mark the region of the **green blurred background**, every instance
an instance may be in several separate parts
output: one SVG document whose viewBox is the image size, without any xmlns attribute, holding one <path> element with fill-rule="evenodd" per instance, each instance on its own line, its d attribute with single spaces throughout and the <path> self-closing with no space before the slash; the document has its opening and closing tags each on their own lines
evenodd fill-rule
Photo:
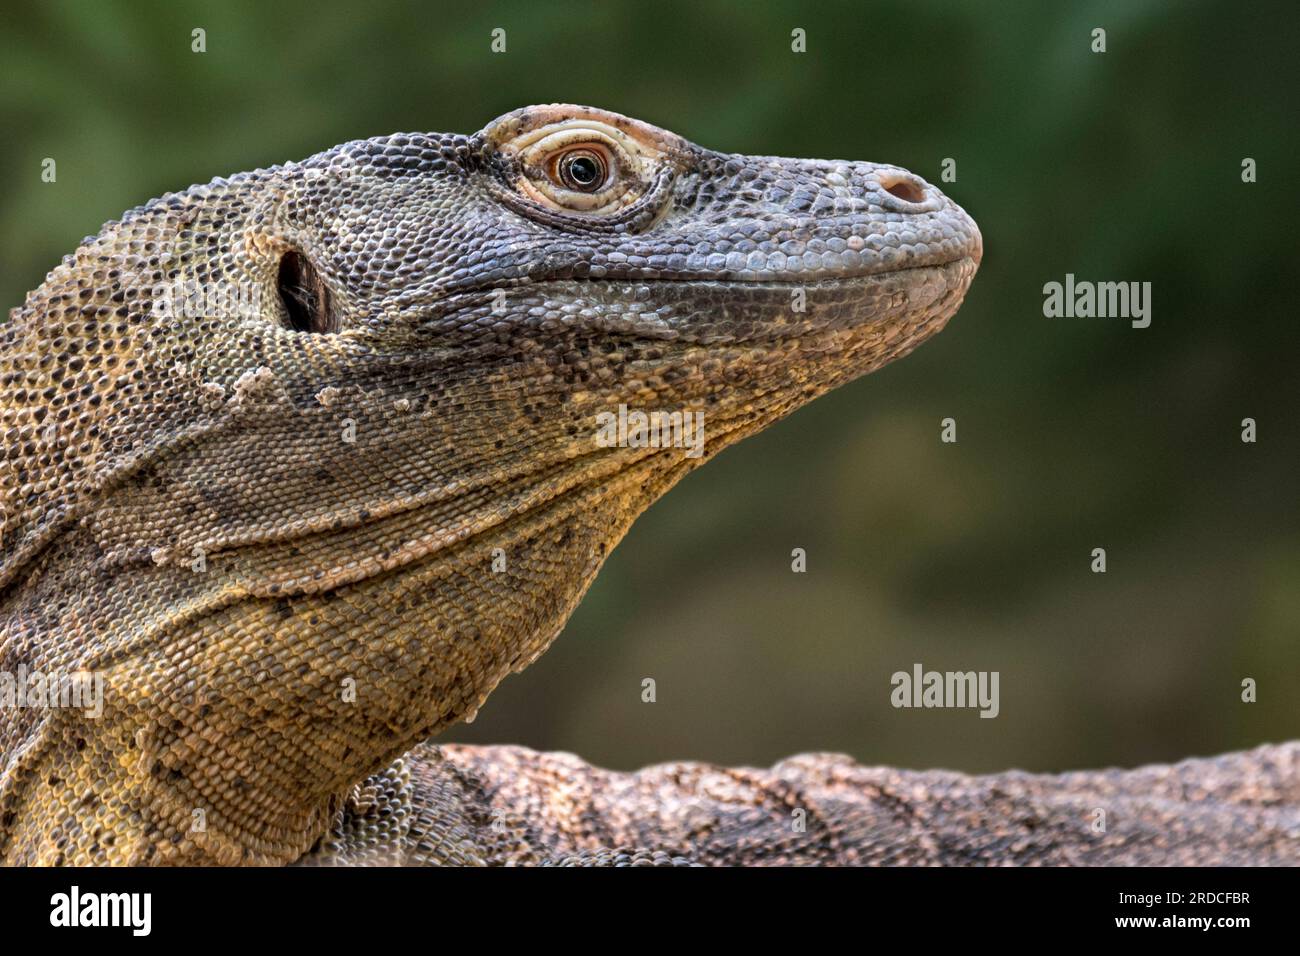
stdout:
<svg viewBox="0 0 1300 956">
<path fill-rule="evenodd" d="M 968 301 L 948 330 L 909 359 L 830 395 L 695 473 L 637 522 L 552 650 L 524 674 L 506 679 L 471 727 L 458 727 L 449 738 L 569 750 L 612 768 L 680 758 L 763 765 L 799 750 L 844 750 L 864 762 L 983 771 L 1016 766 L 1038 770 L 1169 760 L 1300 736 L 1300 545 L 1296 257 L 1296 15 L 1294 5 L 1176 2 L 1086 2 L 538 3 L 51 3 L 6 13 L 0 41 L 0 293 L 7 309 L 101 223 L 159 193 L 223 174 L 303 157 L 344 140 L 403 130 L 473 131 L 506 110 L 541 101 L 585 102 L 635 115 L 718 150 L 896 162 L 937 183 L 943 158 L 956 159 L 958 181 L 941 185 L 979 221 L 987 254 Z M 928 668 L 1000 670 L 1002 715 L 891 709 L 889 676 L 919 661 Z M 1082 279 L 1151 281 L 1154 319 L 1146 331 L 1119 320 L 1043 318 L 1041 286 L 1070 272 Z M 940 444 L 939 421 L 957 419 L 959 443 Z M 1258 419 L 1259 443 L 1241 443 L 1240 420 Z M 1258 160 L 1258 184 L 1240 182 L 1242 157 Z M 1108 573 L 1090 573 L 1092 548 L 1107 548 Z M 1107 29 L 1108 53 L 1090 53 L 1090 30 Z M 807 574 L 790 572 L 791 548 L 808 550 Z M 1258 680 L 1259 702 L 1240 702 L 1242 678 Z M 58 183 L 40 182 L 42 158 L 58 160 Z M 207 30 L 207 53 L 190 52 L 192 28 Z M 807 30 L 807 53 L 790 52 L 792 28 Z M 490 31 L 506 29 L 507 53 L 490 52 Z M 657 703 L 640 702 L 644 677 L 657 680 Z"/>
</svg>

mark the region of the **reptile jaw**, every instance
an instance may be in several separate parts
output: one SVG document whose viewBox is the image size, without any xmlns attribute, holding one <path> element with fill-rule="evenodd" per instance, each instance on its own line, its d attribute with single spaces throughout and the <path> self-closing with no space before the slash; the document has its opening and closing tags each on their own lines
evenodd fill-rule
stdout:
<svg viewBox="0 0 1300 956">
<path fill-rule="evenodd" d="M 718 154 L 648 125 L 587 107 L 527 109 L 474 136 L 414 133 L 344 144 L 303 162 L 212 181 L 129 212 L 64 260 L 0 331 L 0 412 L 10 467 L 0 467 L 4 538 L 0 564 L 0 669 L 73 665 L 109 672 L 102 718 L 85 724 L 23 712 L 2 726 L 1 852 L 6 861 L 277 862 L 301 856 L 330 825 L 341 794 L 439 728 L 471 714 L 506 672 L 532 660 L 561 629 L 609 551 L 641 512 L 695 466 L 825 392 L 902 355 L 948 321 L 979 261 L 978 231 L 939 191 L 884 165 Z M 597 442 L 596 416 L 617 407 L 708 414 L 701 450 Z M 208 304 L 166 315 L 155 308 L 180 279 L 249 292 L 252 311 Z M 194 809 L 207 813 L 208 829 L 192 829 Z"/>
</svg>

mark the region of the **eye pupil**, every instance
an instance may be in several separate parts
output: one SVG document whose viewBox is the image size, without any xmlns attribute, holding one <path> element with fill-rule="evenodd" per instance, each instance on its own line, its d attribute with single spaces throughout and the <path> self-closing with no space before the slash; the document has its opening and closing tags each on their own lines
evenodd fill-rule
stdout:
<svg viewBox="0 0 1300 956">
<path fill-rule="evenodd" d="M 598 171 L 594 161 L 586 157 L 581 157 L 572 161 L 570 165 L 570 173 L 579 184 L 587 185 L 595 181 Z"/>
<path fill-rule="evenodd" d="M 563 184 L 570 189 L 589 192 L 596 190 L 602 185 L 605 175 L 605 167 L 600 158 L 588 152 L 576 152 L 562 158 L 559 167 Z"/>
</svg>

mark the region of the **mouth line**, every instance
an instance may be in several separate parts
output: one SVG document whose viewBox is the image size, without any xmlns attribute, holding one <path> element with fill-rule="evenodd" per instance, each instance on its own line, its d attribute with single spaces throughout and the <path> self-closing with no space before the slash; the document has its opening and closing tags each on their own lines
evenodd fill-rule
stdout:
<svg viewBox="0 0 1300 956">
<path fill-rule="evenodd" d="M 929 270 L 940 270 L 969 261 L 974 262 L 974 256 L 966 255 L 942 261 L 917 264 L 882 270 L 825 275 L 813 278 L 758 278 L 730 277 L 725 280 L 693 280 L 687 279 L 663 281 L 730 281 L 747 285 L 771 285 L 781 287 L 792 287 L 826 285 L 867 279 L 886 278 L 910 272 Z"/>
<path fill-rule="evenodd" d="M 851 320 L 834 322 L 801 330 L 761 328 L 748 335 L 718 339 L 693 335 L 688 328 L 675 328 L 671 335 L 660 336 L 648 328 L 638 329 L 638 336 L 653 340 L 660 346 L 673 350 L 715 346 L 746 346 L 765 345 L 777 341 L 808 341 L 815 338 L 849 333 L 877 322 L 903 320 L 923 309 L 925 303 L 917 303 L 900 310 L 856 314 Z M 773 294 L 788 295 L 794 289 L 842 290 L 846 288 L 865 287 L 863 294 L 871 294 L 871 286 L 896 282 L 898 293 L 908 294 L 906 290 L 922 287 L 928 280 L 924 278 L 914 281 L 897 281 L 906 273 L 919 273 L 942 282 L 945 290 L 939 295 L 948 295 L 959 283 L 958 277 L 964 265 L 976 266 L 976 256 L 965 255 L 937 263 L 911 265 L 883 272 L 828 276 L 805 281 L 758 279 L 736 281 L 748 288 L 772 290 Z M 669 285 L 705 284 L 714 280 L 675 279 L 642 281 Z M 611 281 L 596 278 L 589 281 Z"/>
<path fill-rule="evenodd" d="M 686 276 L 682 277 L 660 276 L 587 276 L 536 280 L 533 284 L 538 285 L 562 282 L 639 282 L 669 284 L 698 284 L 726 282 L 750 286 L 801 287 L 833 284 L 865 279 L 884 278 L 909 272 L 927 270 L 941 270 L 967 262 L 975 263 L 975 256 L 968 254 L 940 261 L 906 265 L 895 268 L 805 277 L 748 277 L 725 273 L 720 276 Z"/>
<path fill-rule="evenodd" d="M 972 254 L 965 254 L 941 261 L 904 265 L 896 268 L 871 272 L 847 272 L 843 274 L 801 278 L 765 278 L 685 276 L 681 277 L 643 276 L 571 276 L 529 280 L 513 285 L 499 281 L 467 289 L 460 289 L 445 297 L 407 312 L 423 311 L 431 307 L 434 318 L 439 319 L 449 311 L 505 290 L 543 289 L 561 285 L 591 286 L 627 284 L 638 284 L 688 287 L 728 282 L 740 287 L 756 290 L 768 289 L 786 294 L 795 289 L 832 289 L 871 283 L 884 283 L 910 273 L 935 274 L 949 273 L 965 265 L 978 266 L 979 256 Z M 647 327 L 636 330 L 636 337 L 664 341 L 682 341 L 680 334 L 663 335 Z"/>
<path fill-rule="evenodd" d="M 971 253 L 939 261 L 900 266 L 895 268 L 806 277 L 788 276 L 768 278 L 738 276 L 733 274 L 676 276 L 620 274 L 559 276 L 539 278 L 522 277 L 512 281 L 498 281 L 451 290 L 440 302 L 445 303 L 487 293 L 495 293 L 502 290 L 535 288 L 565 283 L 594 284 L 636 283 L 696 285 L 721 282 L 756 287 L 792 288 L 826 286 L 870 279 L 883 279 L 913 271 L 942 270 L 965 262 L 974 263 L 978 260 Z"/>
</svg>

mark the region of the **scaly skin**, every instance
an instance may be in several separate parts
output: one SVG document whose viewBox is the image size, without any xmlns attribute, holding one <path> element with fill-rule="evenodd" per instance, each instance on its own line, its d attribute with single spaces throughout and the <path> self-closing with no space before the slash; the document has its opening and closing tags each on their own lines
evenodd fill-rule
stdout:
<svg viewBox="0 0 1300 956">
<path fill-rule="evenodd" d="M 500 680 L 547 648 L 632 520 L 697 464 L 823 393 L 905 354 L 944 325 L 960 304 L 982 254 L 976 225 L 936 189 L 894 166 L 719 155 L 643 123 L 587 107 L 542 106 L 507 114 L 476 135 L 405 134 L 342 145 L 307 160 L 165 195 L 106 227 L 58 266 L 0 330 L 0 671 L 93 672 L 106 679 L 101 717 L 70 708 L 10 710 L 0 733 L 0 854 L 9 863 L 509 862 L 679 862 L 693 855 L 679 840 L 625 854 L 594 831 L 580 841 L 545 838 L 545 824 L 494 821 L 489 841 L 460 840 L 457 821 L 488 810 L 464 788 L 497 765 L 520 784 L 546 779 L 558 795 L 583 782 L 581 765 L 483 750 L 462 772 L 422 741 L 475 711 Z M 690 458 L 681 448 L 607 447 L 595 440 L 597 415 L 619 408 L 705 413 L 705 454 Z M 655 815 L 644 794 L 608 808 L 610 837 L 636 834 L 612 820 Z M 205 301 L 177 302 L 177 283 L 191 283 Z"/>
<path fill-rule="evenodd" d="M 539 753 L 516 747 L 418 746 L 393 772 L 357 789 L 336 832 L 304 862 L 346 864 L 458 862 L 462 863 L 664 865 L 692 862 L 713 865 L 1295 865 L 1300 862 L 1300 744 L 1291 743 L 1167 766 L 1043 776 L 1015 772 L 979 777 L 939 771 L 920 772 L 861 766 L 841 754 L 803 754 L 764 770 L 675 763 L 620 774 L 587 765 L 572 755 Z"/>
</svg>

